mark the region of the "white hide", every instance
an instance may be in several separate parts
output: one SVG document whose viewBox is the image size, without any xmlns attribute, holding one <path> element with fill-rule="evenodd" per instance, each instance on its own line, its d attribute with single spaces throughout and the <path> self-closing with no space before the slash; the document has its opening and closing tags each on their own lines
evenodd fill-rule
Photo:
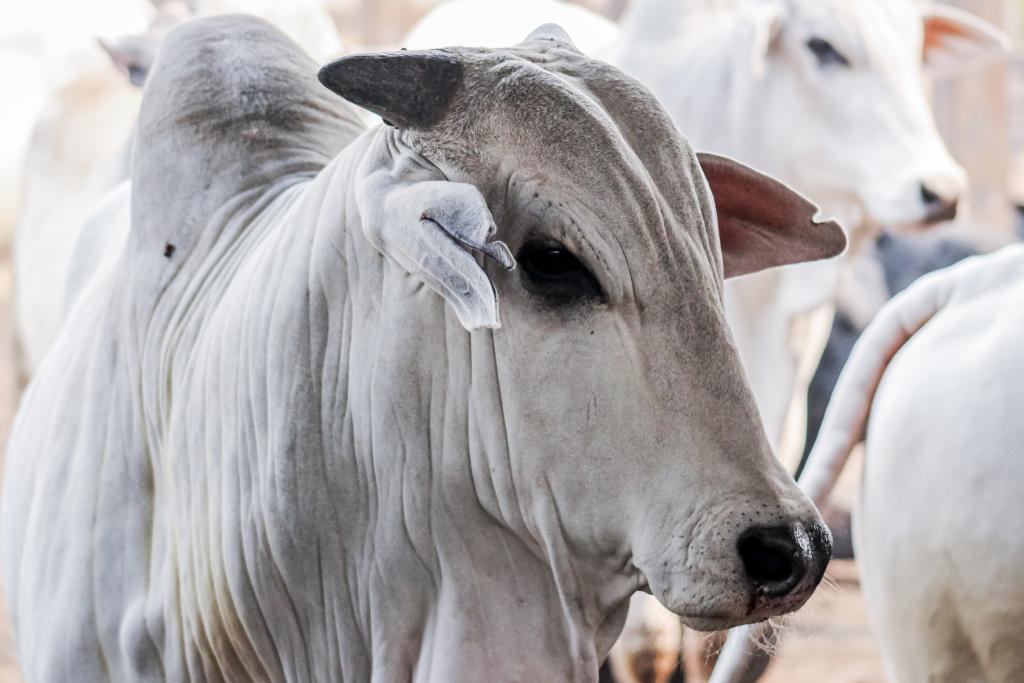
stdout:
<svg viewBox="0 0 1024 683">
<path fill-rule="evenodd" d="M 592 680 L 622 624 L 630 595 L 645 585 L 694 628 L 719 628 L 798 609 L 819 580 L 830 550 L 820 517 L 771 454 L 724 319 L 722 273 L 836 254 L 844 243 L 838 225 L 812 223 L 813 206 L 784 186 L 726 159 L 697 157 L 647 91 L 613 68 L 584 57 L 549 26 L 512 49 L 383 53 L 345 58 L 320 70 L 321 83 L 399 126 L 362 131 L 353 108 L 315 81 L 316 64 L 263 20 L 237 16 L 188 22 L 170 33 L 144 91 L 130 191 L 123 187 L 92 218 L 131 224 L 126 246 L 108 270 L 81 271 L 85 286 L 22 402 L 9 445 L 0 518 L 4 585 L 27 683 L 64 680 L 160 682 L 186 680 L 373 681 Z M 744 557 L 739 542 L 765 530 L 790 534 L 790 572 L 783 583 L 753 570 L 766 547 Z M 514 271 L 494 231 L 518 256 Z"/>
<path fill-rule="evenodd" d="M 897 229 L 919 226 L 928 220 L 921 185 L 952 202 L 964 193 L 966 177 L 939 137 L 925 94 L 923 63 L 979 60 L 1005 50 L 1005 37 L 987 24 L 948 7 L 939 11 L 948 24 L 929 22 L 933 6 L 907 0 L 737 0 L 730 2 L 638 0 L 623 19 L 623 35 L 609 51 L 611 61 L 649 85 L 698 148 L 731 155 L 788 183 L 817 202 L 825 215 L 838 217 L 850 234 L 852 256 L 883 226 Z M 807 337 L 808 319 L 819 306 L 831 304 L 840 281 L 841 261 L 795 266 L 742 279 L 727 284 L 727 311 L 772 444 L 780 447 L 791 397 L 806 395 L 806 386 L 797 385 L 798 370 L 808 353 L 820 356 L 822 345 Z M 827 41 L 850 65 L 822 64 L 807 45 L 813 38 Z M 793 467 L 803 444 L 795 443 L 781 458 Z M 966 24 L 970 30 L 952 37 L 952 29 Z M 925 26 L 930 26 L 928 51 L 924 50 Z"/>
<path fill-rule="evenodd" d="M 854 512 L 854 541 L 862 588 L 890 678 L 895 683 L 923 681 L 1009 683 L 1024 676 L 1024 642 L 1019 627 L 1024 617 L 1024 507 L 1020 493 L 1024 462 L 1016 453 L 1024 439 L 1024 384 L 1016 380 L 1024 374 L 1024 246 L 1012 246 L 926 276 L 888 303 L 861 336 L 838 382 L 800 486 L 820 507 L 827 506 L 834 486 L 854 446 L 865 442 L 865 461 L 859 503 Z M 764 624 L 734 629 L 714 671 L 711 683 L 745 683 L 754 679 L 745 672 L 760 641 L 772 635 Z"/>
<path fill-rule="evenodd" d="M 66 84 L 49 93 L 39 92 L 39 112 L 26 106 L 24 100 L 6 115 L 24 116 L 33 133 L 21 166 L 12 173 L 20 192 L 12 250 L 18 376 L 23 381 L 32 377 L 55 339 L 66 309 L 64 297 L 73 249 L 85 217 L 103 194 L 128 176 L 130 160 L 129 142 L 142 93 L 111 65 L 123 57 L 116 52 L 134 47 L 153 55 L 170 27 L 188 18 L 185 10 L 165 1 L 148 29 L 119 36 L 115 26 L 107 26 L 102 34 L 111 56 L 103 55 L 94 38 L 86 51 L 88 58 L 65 77 Z M 321 0 L 278 2 L 267 0 L 197 0 L 191 5 L 201 17 L 240 11 L 267 19 L 320 61 L 340 54 L 343 45 Z M 111 244 L 109 258 L 120 254 L 121 244 Z M 139 55 L 147 69 L 152 60 Z M 32 97 L 32 88 L 22 91 L 24 97 Z"/>
<path fill-rule="evenodd" d="M 939 137 L 926 99 L 924 74 L 962 70 L 1006 50 L 1006 38 L 992 26 L 955 9 L 907 0 L 635 0 L 624 15 L 622 32 L 606 46 L 592 28 L 599 20 L 565 24 L 575 39 L 583 38 L 603 57 L 648 85 L 696 147 L 733 156 L 796 187 L 820 205 L 825 216 L 838 216 L 851 235 L 850 257 L 870 243 L 880 227 L 913 228 L 926 218 L 919 186 L 923 182 L 948 201 L 964 193 L 966 177 Z M 794 469 L 802 452 L 807 387 L 827 338 L 829 308 L 842 278 L 851 280 L 838 260 L 783 267 L 732 280 L 725 284 L 727 316 L 770 440 L 783 462 Z M 411 47 L 431 47 L 449 43 L 503 42 L 502 27 L 524 19 L 517 4 L 486 0 L 457 0 L 426 15 L 409 36 Z M 820 64 L 806 44 L 813 37 L 825 39 L 849 61 L 850 67 Z M 553 0 L 529 4 L 535 22 L 566 12 L 564 3 Z M 923 49 L 928 25 L 928 50 Z"/>
<path fill-rule="evenodd" d="M 6 96 L 0 109 L 0 250 L 8 247 L 19 210 L 26 152 L 37 119 L 53 92 L 75 79 L 78 75 L 103 65 L 107 60 L 96 45 L 96 36 L 143 31 L 153 8 L 147 0 L 108 0 L 98 3 L 75 0 L 40 0 L 36 2 L 8 2 L 0 5 L 0 83 L 4 84 Z"/>
<path fill-rule="evenodd" d="M 14 270 L 14 327 L 19 355 L 18 369 L 21 380 L 27 380 L 35 373 L 56 336 L 65 311 L 64 294 L 80 225 L 98 198 L 128 176 L 130 163 L 128 139 L 135 122 L 142 92 L 107 63 L 81 76 L 53 96 L 38 122 L 26 160 L 24 190 L 12 247 L 12 262 Z"/>
<path fill-rule="evenodd" d="M 870 242 L 879 227 L 914 228 L 929 220 L 919 186 L 923 184 L 944 200 L 953 201 L 963 193 L 967 180 L 938 135 L 925 94 L 924 70 L 947 72 L 954 66 L 965 68 L 1006 51 L 1006 37 L 990 25 L 959 10 L 906 0 L 636 0 L 623 16 L 621 33 L 609 44 L 592 28 L 601 18 L 566 24 L 570 36 L 583 35 L 598 54 L 649 86 L 698 149 L 728 155 L 786 182 L 819 204 L 824 215 L 838 217 L 851 234 L 851 253 Z M 839 282 L 841 262 L 835 261 L 794 266 L 727 283 L 727 312 L 772 443 L 779 446 L 791 397 L 806 388 L 794 385 L 806 347 L 821 351 L 800 333 L 809 327 L 802 318 L 832 300 Z M 524 8 L 490 0 L 458 0 L 429 13 L 409 35 L 409 47 L 433 47 L 450 43 L 504 44 L 511 38 L 501 28 L 522 20 L 527 9 L 536 23 L 567 11 L 558 0 L 534 0 Z M 827 40 L 851 65 L 822 65 L 806 44 L 813 38 Z"/>
</svg>

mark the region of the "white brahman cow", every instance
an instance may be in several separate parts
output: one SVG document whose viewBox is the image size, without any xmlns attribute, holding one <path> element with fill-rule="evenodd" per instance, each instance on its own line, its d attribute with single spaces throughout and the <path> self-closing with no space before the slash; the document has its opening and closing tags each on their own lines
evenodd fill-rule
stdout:
<svg viewBox="0 0 1024 683">
<path fill-rule="evenodd" d="M 1012 246 L 926 276 L 887 304 L 860 338 L 840 379 L 800 485 L 821 507 L 827 504 L 832 489 L 852 449 L 864 440 L 865 462 L 859 505 L 854 515 L 854 541 L 864 595 L 891 680 L 897 683 L 1008 683 L 1024 680 L 1024 541 L 1024 459 L 1018 454 L 1024 439 L 1024 271 L 1024 246 Z M 749 661 L 759 659 L 756 642 L 771 634 L 766 626 L 740 628 L 732 634 L 711 680 L 717 683 L 751 681 Z"/>
<path fill-rule="evenodd" d="M 911 230 L 953 218 L 966 182 L 964 171 L 950 156 L 937 131 L 926 97 L 924 75 L 953 72 L 1006 50 L 1007 38 L 993 26 L 955 8 L 910 0 L 634 0 L 623 18 L 621 33 L 609 42 L 615 26 L 594 16 L 581 22 L 557 0 L 531 0 L 524 7 L 492 0 L 455 0 L 428 14 L 408 36 L 409 47 L 433 47 L 435 39 L 476 44 L 500 39 L 501 27 L 516 25 L 527 11 L 535 23 L 557 15 L 596 52 L 649 86 L 698 149 L 730 155 L 794 186 L 821 205 L 825 215 L 838 215 L 851 234 L 850 259 L 871 243 L 882 227 Z M 828 336 L 832 303 L 844 273 L 839 260 L 761 272 L 726 283 L 726 312 L 771 442 L 788 467 L 795 468 L 802 454 L 807 388 Z M 614 655 L 646 661 L 650 655 L 616 650 Z M 660 633 L 664 620 L 657 619 L 644 629 Z M 698 677 L 700 666 L 689 669 L 690 679 Z"/>
<path fill-rule="evenodd" d="M 723 157 L 695 155 L 651 93 L 618 70 L 580 54 L 557 27 L 543 27 L 515 48 L 408 51 L 344 57 L 319 71 L 300 48 L 262 20 L 237 16 L 189 21 L 170 33 L 150 75 L 142 102 L 132 174 L 131 231 L 121 257 L 82 294 L 25 396 L 10 440 L 0 531 L 0 554 L 20 659 L 28 682 L 79 680 L 453 681 L 592 680 L 624 621 L 630 596 L 644 586 L 693 627 L 715 630 L 799 608 L 817 584 L 829 555 L 828 533 L 816 511 L 771 453 L 724 316 L 722 278 L 841 252 L 846 241 L 836 223 L 814 223 L 816 207 L 778 182 Z M 362 133 L 356 111 L 329 90 L 391 123 Z"/>
<path fill-rule="evenodd" d="M 321 0 L 291 0 L 285 4 L 264 0 L 193 0 L 188 3 L 166 0 L 155 2 L 157 13 L 146 32 L 100 39 L 110 59 L 85 70 L 47 99 L 28 149 L 20 208 L 13 239 L 15 314 L 16 368 L 23 383 L 33 375 L 55 338 L 66 310 L 64 296 L 78 228 L 95 203 L 119 181 L 126 178 L 129 141 L 141 97 L 140 90 L 157 49 L 169 29 L 194 15 L 208 16 L 239 11 L 265 17 L 320 60 L 336 56 L 342 51 L 340 39 Z M 110 60 L 125 74 L 110 68 Z M 112 245 L 116 255 L 122 245 Z"/>
</svg>

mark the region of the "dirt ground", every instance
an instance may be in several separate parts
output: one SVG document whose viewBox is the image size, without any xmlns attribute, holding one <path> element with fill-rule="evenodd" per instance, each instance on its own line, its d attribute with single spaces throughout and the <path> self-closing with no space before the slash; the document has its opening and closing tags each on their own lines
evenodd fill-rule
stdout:
<svg viewBox="0 0 1024 683">
<path fill-rule="evenodd" d="M 823 587 L 806 607 L 794 616 L 782 639 L 778 657 L 765 676 L 764 683 L 886 683 L 877 648 L 873 642 L 856 578 L 856 569 L 851 561 L 836 561 L 830 567 L 831 585 Z M 11 302 L 10 270 L 4 266 L 0 271 L 0 443 L 5 445 L 13 414 L 15 399 L 12 365 L 10 312 Z M 2 596 L 0 596 L 0 683 L 22 683 L 15 660 L 13 643 Z"/>
</svg>

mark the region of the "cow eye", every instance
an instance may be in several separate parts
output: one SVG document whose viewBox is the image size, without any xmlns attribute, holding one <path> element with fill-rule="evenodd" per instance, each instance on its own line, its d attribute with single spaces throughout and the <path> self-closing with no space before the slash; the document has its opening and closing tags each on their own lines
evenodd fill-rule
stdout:
<svg viewBox="0 0 1024 683">
<path fill-rule="evenodd" d="M 522 269 L 524 283 L 528 290 L 554 303 L 563 303 L 587 297 L 603 298 L 603 291 L 596 277 L 563 245 L 555 243 L 533 241 L 524 245 L 517 256 L 517 260 Z"/>
<path fill-rule="evenodd" d="M 819 37 L 811 37 L 806 44 L 807 48 L 813 53 L 821 67 L 839 66 L 844 67 L 849 67 L 850 63 L 847 58 L 843 55 L 829 42 Z"/>
</svg>

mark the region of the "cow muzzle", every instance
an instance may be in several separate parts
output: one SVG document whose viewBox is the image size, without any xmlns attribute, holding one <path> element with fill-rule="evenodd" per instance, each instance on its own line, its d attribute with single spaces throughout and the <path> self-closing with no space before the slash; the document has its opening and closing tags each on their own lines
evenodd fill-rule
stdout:
<svg viewBox="0 0 1024 683">
<path fill-rule="evenodd" d="M 752 595 L 748 616 L 754 619 L 762 619 L 792 611 L 804 603 L 811 595 L 821 579 L 831 555 L 831 534 L 823 524 L 816 522 L 810 524 L 798 523 L 787 526 L 753 527 L 741 534 L 737 543 L 737 549 Z"/>
</svg>

